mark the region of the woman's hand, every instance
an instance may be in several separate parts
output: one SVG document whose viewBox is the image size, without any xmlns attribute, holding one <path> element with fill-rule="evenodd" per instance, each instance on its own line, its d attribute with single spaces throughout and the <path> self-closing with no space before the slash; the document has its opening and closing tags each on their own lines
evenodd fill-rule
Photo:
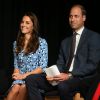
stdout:
<svg viewBox="0 0 100 100">
<path fill-rule="evenodd" d="M 14 73 L 13 75 L 12 73 L 12 78 L 15 80 L 21 80 L 26 78 L 26 74 Z"/>
</svg>

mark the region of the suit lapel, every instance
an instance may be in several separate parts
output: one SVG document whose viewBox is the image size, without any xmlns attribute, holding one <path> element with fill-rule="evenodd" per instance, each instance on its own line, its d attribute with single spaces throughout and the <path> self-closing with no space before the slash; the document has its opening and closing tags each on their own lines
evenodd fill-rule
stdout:
<svg viewBox="0 0 100 100">
<path fill-rule="evenodd" d="M 87 38 L 88 40 L 88 33 L 86 28 L 85 28 L 82 33 L 78 46 L 76 54 L 79 50 L 80 50 L 82 45 L 83 45 L 83 42 L 84 44 Z"/>
</svg>

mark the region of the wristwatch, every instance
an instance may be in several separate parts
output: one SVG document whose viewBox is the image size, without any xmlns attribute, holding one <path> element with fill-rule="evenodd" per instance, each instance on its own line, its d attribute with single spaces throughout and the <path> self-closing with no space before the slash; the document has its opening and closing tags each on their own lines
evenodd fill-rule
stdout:
<svg viewBox="0 0 100 100">
<path fill-rule="evenodd" d="M 73 76 L 71 73 L 68 73 L 68 74 L 70 80 Z"/>
</svg>

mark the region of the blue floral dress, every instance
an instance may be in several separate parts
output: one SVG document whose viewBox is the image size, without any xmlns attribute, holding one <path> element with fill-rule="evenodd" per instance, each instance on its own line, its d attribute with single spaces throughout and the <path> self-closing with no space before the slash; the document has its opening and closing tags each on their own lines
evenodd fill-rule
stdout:
<svg viewBox="0 0 100 100">
<path fill-rule="evenodd" d="M 44 67 L 45 69 L 47 67 L 48 59 L 48 46 L 46 40 L 40 37 L 39 38 L 39 47 L 35 53 L 32 52 L 27 55 L 26 56 L 22 50 L 17 56 L 15 52 L 16 46 L 16 40 L 13 45 L 14 59 L 14 67 L 19 69 L 21 74 L 32 71 L 33 70 L 37 68 L 37 67 L 41 67 L 44 71 Z M 17 84 L 23 84 L 26 82 L 23 80 L 14 80 L 12 85 Z"/>
</svg>

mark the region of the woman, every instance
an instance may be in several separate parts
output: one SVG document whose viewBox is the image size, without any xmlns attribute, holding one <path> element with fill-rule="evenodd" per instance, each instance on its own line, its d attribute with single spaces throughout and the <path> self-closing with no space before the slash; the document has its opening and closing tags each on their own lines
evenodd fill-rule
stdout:
<svg viewBox="0 0 100 100">
<path fill-rule="evenodd" d="M 38 74 L 42 73 L 44 68 L 47 66 L 48 58 L 48 46 L 46 40 L 38 36 L 38 26 L 39 26 L 37 17 L 36 16 L 36 15 L 31 12 L 29 12 L 24 15 L 20 24 L 20 28 L 19 33 L 17 38 L 17 42 L 16 40 L 13 45 L 14 57 L 14 71 L 12 75 L 12 77 L 14 80 L 12 84 L 12 86 L 7 96 L 6 100 L 25 100 L 26 98 L 26 88 L 24 79 L 28 76 L 32 74 Z"/>
</svg>

